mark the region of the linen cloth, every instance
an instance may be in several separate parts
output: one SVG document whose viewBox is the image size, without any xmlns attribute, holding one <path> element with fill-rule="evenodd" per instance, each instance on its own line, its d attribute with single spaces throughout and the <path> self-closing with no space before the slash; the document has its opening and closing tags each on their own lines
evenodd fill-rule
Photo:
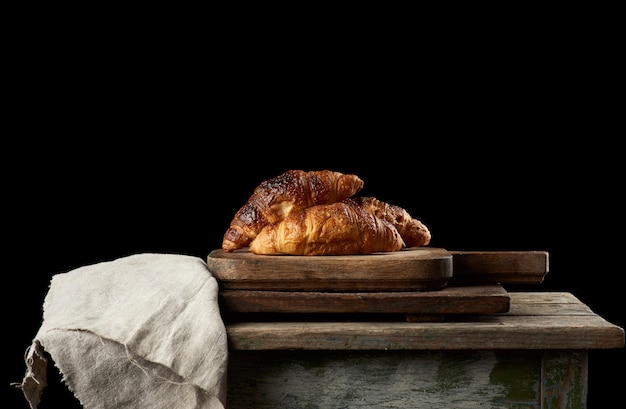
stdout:
<svg viewBox="0 0 626 409">
<path fill-rule="evenodd" d="M 193 256 L 174 254 L 142 253 L 81 267 L 52 277 L 43 307 L 43 322 L 27 352 L 25 376 L 21 386 L 32 409 L 38 407 L 45 384 L 46 351 L 63 376 L 64 382 L 85 408 L 135 408 L 220 409 L 225 407 L 228 351 L 226 331 L 218 307 L 218 284 L 202 259 Z"/>
</svg>

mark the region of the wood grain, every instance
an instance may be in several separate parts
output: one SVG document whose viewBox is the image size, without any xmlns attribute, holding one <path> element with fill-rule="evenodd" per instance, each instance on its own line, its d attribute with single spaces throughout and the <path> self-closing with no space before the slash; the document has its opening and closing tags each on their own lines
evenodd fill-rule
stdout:
<svg viewBox="0 0 626 409">
<path fill-rule="evenodd" d="M 498 350 L 430 351 L 315 351 L 308 350 L 276 351 L 239 351 L 231 352 L 229 357 L 227 403 L 228 409 L 269 408 L 429 408 L 434 409 L 455 408 L 585 408 L 587 384 L 587 350 Z"/>
<path fill-rule="evenodd" d="M 549 253 L 544 251 L 450 251 L 453 257 L 453 278 L 449 284 L 468 283 L 490 283 L 513 284 L 540 284 L 549 270 Z"/>
<path fill-rule="evenodd" d="M 378 314 L 391 313 L 434 314 L 489 314 L 509 311 L 509 294 L 499 285 L 475 285 L 477 286 L 448 287 L 438 291 L 396 292 L 307 292 L 273 291 L 225 290 L 219 291 L 220 310 L 226 312 L 249 313 L 247 312 L 308 313 L 373 313 Z"/>
<path fill-rule="evenodd" d="M 267 349 L 374 349 L 431 349 L 435 350 L 456 349 L 585 349 L 620 348 L 624 346 L 624 330 L 597 315 L 569 293 L 538 292 L 534 293 L 509 293 L 511 303 L 509 312 L 500 314 L 478 315 L 445 322 L 358 322 L 338 321 L 316 322 L 306 321 L 290 322 L 241 322 L 226 325 L 230 348 L 246 350 Z"/>
<path fill-rule="evenodd" d="M 411 291 L 436 290 L 444 288 L 452 275 L 452 255 L 444 249 L 425 247 L 414 247 L 394 252 L 359 255 L 321 256 L 264 255 L 255 255 L 246 248 L 227 253 L 220 249 L 212 250 L 207 259 L 207 266 L 218 281 L 222 289 L 292 291 Z"/>
<path fill-rule="evenodd" d="M 390 253 L 377 253 L 369 255 L 319 256 L 254 255 L 245 247 L 229 254 L 220 249 L 211 251 L 207 259 L 208 267 L 225 289 L 234 289 L 292 291 L 412 291 L 437 290 L 449 285 L 488 284 L 541 284 L 549 270 L 549 253 L 544 251 L 448 251 L 440 248 L 418 247 Z"/>
</svg>

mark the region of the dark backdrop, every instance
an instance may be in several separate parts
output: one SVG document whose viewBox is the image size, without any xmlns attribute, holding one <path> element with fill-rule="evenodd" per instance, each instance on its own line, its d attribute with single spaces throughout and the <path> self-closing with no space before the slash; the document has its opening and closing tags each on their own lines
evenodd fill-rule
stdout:
<svg viewBox="0 0 626 409">
<path fill-rule="evenodd" d="M 104 38 L 86 48 L 61 42 L 39 46 L 37 64 L 18 66 L 22 79 L 6 115 L 14 125 L 2 151 L 5 259 L 5 346 L 2 389 L 15 408 L 27 408 L 18 391 L 7 384 L 21 380 L 24 372 L 23 354 L 41 324 L 41 308 L 51 276 L 89 264 L 142 252 L 184 253 L 204 258 L 219 245 L 231 218 L 260 182 L 290 169 L 328 169 L 357 174 L 366 182 L 361 192 L 404 207 L 432 230 L 432 246 L 455 250 L 548 250 L 551 268 L 544 282 L 530 291 L 569 291 L 607 320 L 624 328 L 621 254 L 623 250 L 623 157 L 617 136 L 623 134 L 623 124 L 608 96 L 616 92 L 614 54 L 590 44 L 582 36 L 538 47 L 516 37 L 506 45 L 456 39 L 427 57 L 408 49 L 391 49 L 378 43 L 376 59 L 370 47 L 355 49 L 353 44 L 330 54 L 322 50 L 275 46 L 273 50 L 251 39 L 206 60 L 220 46 L 180 49 L 180 43 L 157 41 L 106 49 Z M 626 366 L 625 350 L 591 350 L 589 366 L 589 400 L 591 408 L 621 398 L 624 378 L 611 369 Z M 71 398 L 53 373 L 41 409 Z M 289 65 L 272 59 L 285 56 Z"/>
</svg>

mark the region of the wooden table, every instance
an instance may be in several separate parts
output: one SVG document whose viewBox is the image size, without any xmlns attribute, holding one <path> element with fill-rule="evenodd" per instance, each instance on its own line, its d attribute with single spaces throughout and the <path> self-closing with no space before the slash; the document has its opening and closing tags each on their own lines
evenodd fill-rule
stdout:
<svg viewBox="0 0 626 409">
<path fill-rule="evenodd" d="M 228 408 L 474 408 L 585 408 L 587 397 L 587 371 L 588 349 L 624 348 L 624 329 L 601 318 L 569 292 L 511 292 L 509 312 L 484 315 L 458 315 L 441 322 L 410 322 L 384 319 L 336 320 L 303 319 L 234 321 L 226 322 L 230 348 L 228 375 Z"/>
</svg>

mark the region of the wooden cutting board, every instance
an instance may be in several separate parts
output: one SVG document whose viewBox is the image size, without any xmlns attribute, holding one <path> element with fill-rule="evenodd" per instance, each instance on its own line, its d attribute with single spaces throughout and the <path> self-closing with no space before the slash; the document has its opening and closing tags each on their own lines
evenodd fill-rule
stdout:
<svg viewBox="0 0 626 409">
<path fill-rule="evenodd" d="M 219 292 L 220 309 L 225 312 L 236 313 L 329 313 L 418 314 L 423 318 L 426 314 L 430 317 L 452 314 L 486 314 L 507 312 L 510 306 L 509 294 L 499 285 L 495 284 L 447 287 L 438 291 L 407 292 L 403 291 L 381 292 L 315 292 L 223 290 Z"/>
<path fill-rule="evenodd" d="M 545 251 L 457 251 L 450 251 L 453 257 L 453 279 L 448 283 L 453 285 L 460 284 L 492 283 L 509 284 L 540 284 L 549 270 L 549 253 Z"/>
<path fill-rule="evenodd" d="M 542 251 L 449 251 L 439 248 L 420 247 L 405 249 L 399 252 L 341 256 L 287 256 L 281 255 L 263 256 L 251 254 L 247 248 L 228 253 L 221 250 L 212 250 L 207 259 L 208 267 L 220 282 L 221 287 L 225 289 L 308 291 L 400 291 L 441 289 L 447 285 L 496 284 L 540 284 L 549 270 L 548 252 Z"/>
<path fill-rule="evenodd" d="M 291 315 L 317 313 L 329 313 L 335 316 L 342 314 L 403 314 L 407 321 L 441 321 L 446 316 L 458 314 L 490 314 L 507 312 L 509 308 L 509 294 L 502 288 L 501 283 L 526 284 L 540 284 L 548 270 L 548 253 L 543 251 L 448 251 L 439 248 L 419 247 L 392 253 L 377 253 L 369 255 L 329 256 L 290 256 L 284 255 L 262 256 L 250 253 L 247 248 L 228 253 L 221 250 L 212 250 L 207 259 L 207 265 L 220 284 L 220 310 L 229 316 L 252 313 L 274 313 Z"/>
<path fill-rule="evenodd" d="M 413 247 L 394 252 L 385 252 L 362 255 L 315 256 L 273 255 L 255 255 L 245 248 L 229 253 L 219 249 L 211 251 L 207 259 L 207 266 L 219 282 L 222 289 L 292 291 L 414 291 L 437 290 L 444 288 L 452 276 L 453 272 L 452 254 L 444 249 L 427 247 Z"/>
</svg>

